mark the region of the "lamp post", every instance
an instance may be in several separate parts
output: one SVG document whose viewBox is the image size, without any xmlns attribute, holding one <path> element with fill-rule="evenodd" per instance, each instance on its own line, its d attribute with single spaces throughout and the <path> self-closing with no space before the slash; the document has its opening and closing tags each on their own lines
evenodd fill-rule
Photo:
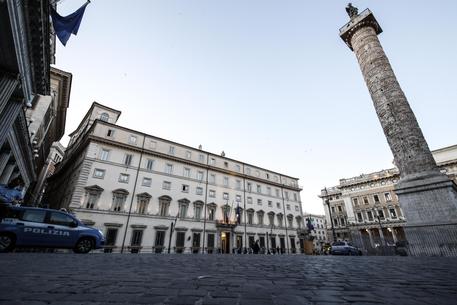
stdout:
<svg viewBox="0 0 457 305">
<path fill-rule="evenodd" d="M 169 241 L 168 246 L 168 255 L 170 252 L 172 236 L 173 232 L 174 232 L 174 228 L 176 224 L 179 214 L 179 211 L 174 221 L 171 222 L 170 231 Z"/>
<path fill-rule="evenodd" d="M 333 220 L 330 205 L 330 203 L 328 197 L 328 193 L 326 187 L 324 188 L 325 194 L 325 198 L 324 200 L 328 207 L 330 220 L 331 226 L 333 237 L 333 242 L 336 242 L 336 234 L 333 222 Z"/>
</svg>

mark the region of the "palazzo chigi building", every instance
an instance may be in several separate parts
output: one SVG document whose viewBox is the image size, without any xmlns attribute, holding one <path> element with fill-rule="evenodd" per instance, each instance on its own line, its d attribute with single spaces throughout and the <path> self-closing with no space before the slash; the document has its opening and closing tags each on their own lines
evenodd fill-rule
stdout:
<svg viewBox="0 0 457 305">
<path fill-rule="evenodd" d="M 300 196 L 301 189 L 296 178 L 225 157 L 224 153 L 216 154 L 177 143 L 123 127 L 116 124 L 121 112 L 94 102 L 77 129 L 73 132 L 63 159 L 57 166 L 55 174 L 49 180 L 44 202 L 55 208 L 67 208 L 83 221 L 103 231 L 106 236 L 106 252 L 129 251 L 133 252 L 222 253 L 246 252 L 256 240 L 264 252 L 298 253 L 304 246 L 304 224 Z"/>
<path fill-rule="evenodd" d="M 320 196 L 323 201 L 327 224 L 327 232 L 329 240 L 349 240 L 359 247 L 369 251 L 379 247 L 394 245 L 398 241 L 406 240 L 403 228 L 407 222 L 395 193 L 395 186 L 399 179 L 399 173 L 397 168 L 393 168 L 350 178 L 340 179 L 339 185 L 321 190 Z M 457 183 L 457 144 L 432 151 L 432 155 L 442 172 L 447 174 L 450 179 Z"/>
</svg>

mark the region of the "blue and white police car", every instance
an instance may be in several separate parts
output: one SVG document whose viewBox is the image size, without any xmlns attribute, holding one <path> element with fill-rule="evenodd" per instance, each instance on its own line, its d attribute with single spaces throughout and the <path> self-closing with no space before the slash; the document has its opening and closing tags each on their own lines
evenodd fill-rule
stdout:
<svg viewBox="0 0 457 305">
<path fill-rule="evenodd" d="M 99 230 L 86 226 L 73 216 L 65 212 L 49 209 L 26 207 L 17 207 L 10 204 L 0 204 L 0 252 L 7 252 L 12 250 L 16 247 L 67 248 L 72 250 L 77 253 L 87 253 L 94 249 L 100 248 L 104 245 L 105 239 L 103 233 Z"/>
</svg>

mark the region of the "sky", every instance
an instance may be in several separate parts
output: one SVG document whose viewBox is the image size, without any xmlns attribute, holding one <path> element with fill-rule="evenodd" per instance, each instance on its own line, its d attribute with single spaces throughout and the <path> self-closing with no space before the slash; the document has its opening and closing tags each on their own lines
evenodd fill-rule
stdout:
<svg viewBox="0 0 457 305">
<path fill-rule="evenodd" d="M 340 179 L 393 167 L 393 158 L 374 109 L 355 56 L 339 37 L 339 30 L 349 19 L 345 11 L 347 1 L 243 0 L 92 0 L 86 10 L 77 36 L 72 36 L 65 48 L 58 42 L 55 67 L 73 73 L 70 103 L 67 115 L 66 134 L 62 139 L 64 146 L 69 142 L 68 134 L 76 128 L 94 100 L 123 112 L 117 124 L 194 147 L 201 144 L 205 150 L 215 153 L 225 152 L 228 157 L 299 178 L 303 210 L 310 213 L 324 214 L 324 208 L 318 196 L 322 188 L 337 185 Z M 457 68 L 457 1 L 415 1 L 353 1 L 359 12 L 369 7 L 384 31 L 378 36 L 432 150 L 456 144 L 457 86 L 455 72 Z M 56 11 L 67 16 L 83 4 L 84 0 L 61 0 Z"/>
</svg>

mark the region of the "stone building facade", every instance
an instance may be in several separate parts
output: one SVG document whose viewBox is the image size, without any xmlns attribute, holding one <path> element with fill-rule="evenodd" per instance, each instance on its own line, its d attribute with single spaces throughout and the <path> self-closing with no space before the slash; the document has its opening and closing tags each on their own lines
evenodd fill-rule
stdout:
<svg viewBox="0 0 457 305">
<path fill-rule="evenodd" d="M 332 242 L 334 229 L 336 240 L 350 240 L 359 247 L 370 249 L 382 246 L 392 246 L 396 241 L 405 240 L 405 233 L 403 228 L 406 224 L 407 220 L 399 204 L 398 198 L 395 192 L 395 187 L 399 179 L 398 169 L 394 168 L 368 174 L 364 174 L 356 177 L 341 179 L 339 185 L 323 189 L 319 197 L 323 200 L 327 223 L 327 234 Z M 442 173 L 446 173 L 451 180 L 457 183 L 457 144 L 433 151 L 432 153 Z"/>
<path fill-rule="evenodd" d="M 322 250 L 324 245 L 329 242 L 329 240 L 327 236 L 327 229 L 326 231 L 327 225 L 327 221 L 325 215 L 308 214 L 304 214 L 304 220 L 306 224 L 311 223 L 311 225 L 315 228 L 309 234 L 313 237 L 313 241 L 314 249 L 318 252 Z"/>
<path fill-rule="evenodd" d="M 224 153 L 219 155 L 133 130 L 117 125 L 120 111 L 94 103 L 77 129 L 73 132 L 63 160 L 49 181 L 45 200 L 56 208 L 68 208 L 81 219 L 105 232 L 107 239 L 106 251 L 159 252 L 220 252 L 247 251 L 256 240 L 265 251 L 297 252 L 304 247 L 302 210 L 300 196 L 301 189 L 296 178 L 226 157 Z"/>
</svg>

